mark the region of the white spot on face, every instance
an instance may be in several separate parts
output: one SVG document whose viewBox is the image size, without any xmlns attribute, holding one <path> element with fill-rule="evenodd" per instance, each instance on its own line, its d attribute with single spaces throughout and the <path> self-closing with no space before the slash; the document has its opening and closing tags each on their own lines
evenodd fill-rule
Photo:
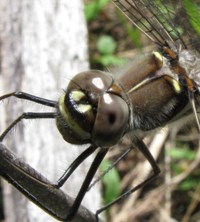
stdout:
<svg viewBox="0 0 200 222">
<path fill-rule="evenodd" d="M 104 88 L 104 84 L 101 78 L 99 77 L 97 77 L 93 79 L 92 82 L 97 88 L 102 89 Z"/>
<path fill-rule="evenodd" d="M 112 103 L 112 99 L 110 95 L 106 93 L 104 96 L 104 100 L 106 104 L 111 104 Z"/>
</svg>

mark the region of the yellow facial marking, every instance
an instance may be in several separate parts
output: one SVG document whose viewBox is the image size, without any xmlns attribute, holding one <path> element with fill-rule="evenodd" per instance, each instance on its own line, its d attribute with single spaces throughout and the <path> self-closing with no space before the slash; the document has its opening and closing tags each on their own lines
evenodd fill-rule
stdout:
<svg viewBox="0 0 200 222">
<path fill-rule="evenodd" d="M 66 108 L 64 104 L 64 100 L 65 96 L 63 95 L 62 95 L 59 100 L 59 109 L 61 114 L 63 118 L 66 122 L 69 127 L 70 128 L 75 132 L 76 132 L 77 135 L 79 135 L 79 137 L 83 139 L 90 138 L 90 133 L 87 132 L 80 127 L 74 119 L 75 118 L 72 118 L 68 111 L 67 106 Z M 86 107 L 88 108 L 84 107 L 86 108 L 81 108 L 79 109 L 83 111 L 90 108 Z M 85 106 L 90 106 L 88 105 L 87 105 Z M 91 106 L 90 107 L 91 109 Z"/>
<path fill-rule="evenodd" d="M 92 106 L 91 105 L 83 104 L 79 104 L 77 107 L 77 111 L 78 109 L 80 113 L 86 113 L 92 110 Z"/>
<path fill-rule="evenodd" d="M 77 102 L 81 100 L 81 99 L 85 97 L 85 95 L 82 91 L 78 90 L 76 90 L 72 92 L 71 95 L 72 99 Z"/>
</svg>

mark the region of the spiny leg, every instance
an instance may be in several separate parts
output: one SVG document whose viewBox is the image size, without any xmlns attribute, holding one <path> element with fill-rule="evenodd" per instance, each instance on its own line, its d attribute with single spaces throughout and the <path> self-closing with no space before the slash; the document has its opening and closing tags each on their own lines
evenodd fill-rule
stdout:
<svg viewBox="0 0 200 222">
<path fill-rule="evenodd" d="M 89 147 L 83 152 L 75 159 L 64 173 L 59 179 L 56 185 L 55 186 L 55 187 L 60 188 L 67 180 L 70 176 L 81 163 L 97 149 L 97 146 L 93 145 L 92 145 Z"/>
<path fill-rule="evenodd" d="M 122 153 L 112 164 L 113 165 L 111 165 L 101 174 L 99 174 L 101 175 L 97 177 L 90 186 L 89 185 L 88 191 L 98 182 L 107 174 L 123 159 L 132 149 L 132 144 L 130 148 L 129 146 L 125 151 L 125 152 Z"/>
<path fill-rule="evenodd" d="M 2 142 L 5 137 L 13 127 L 17 124 L 23 119 L 33 119 L 50 118 L 55 118 L 56 114 L 55 112 L 46 112 L 42 113 L 30 112 L 25 112 L 12 122 L 7 128 L 0 136 L 0 142 Z"/>
<path fill-rule="evenodd" d="M 86 192 L 87 192 L 89 186 L 96 172 L 105 156 L 108 151 L 108 149 L 100 148 L 100 149 L 92 163 L 87 174 L 83 183 L 76 198 L 75 198 L 74 202 L 72 206 L 69 210 L 68 214 L 64 221 L 69 221 L 73 218 L 77 211 L 84 197 Z"/>
<path fill-rule="evenodd" d="M 109 208 L 116 203 L 130 195 L 132 193 L 141 188 L 148 183 L 154 179 L 160 172 L 160 170 L 157 164 L 152 155 L 143 141 L 137 138 L 134 138 L 134 143 L 137 147 L 139 149 L 149 162 L 152 167 L 153 171 L 153 175 L 152 175 L 148 178 L 136 186 L 127 191 L 121 195 L 113 201 L 108 204 L 105 206 L 96 211 L 96 216 L 98 222 L 98 215 Z"/>
<path fill-rule="evenodd" d="M 20 92 L 14 92 L 6 94 L 2 96 L 0 96 L 0 100 L 3 100 L 10 97 L 14 97 L 22 99 L 31 101 L 37 103 L 41 104 L 46 106 L 55 107 L 57 106 L 57 102 L 55 101 L 46 99 L 39 97 L 23 92 L 19 91 Z"/>
</svg>

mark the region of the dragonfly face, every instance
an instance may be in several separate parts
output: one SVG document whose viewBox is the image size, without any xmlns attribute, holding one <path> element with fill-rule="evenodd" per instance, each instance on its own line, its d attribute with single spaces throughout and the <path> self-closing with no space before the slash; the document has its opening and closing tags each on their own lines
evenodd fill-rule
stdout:
<svg viewBox="0 0 200 222">
<path fill-rule="evenodd" d="M 84 72 L 77 75 L 73 78 L 69 84 L 65 94 L 60 98 L 58 107 L 57 126 L 66 141 L 76 144 L 82 144 L 91 143 L 103 147 L 108 147 L 116 144 L 123 135 L 128 127 L 129 111 L 129 107 L 125 100 L 123 90 L 114 80 L 112 76 L 103 72 L 93 70 L 93 71 Z"/>
<path fill-rule="evenodd" d="M 78 166 L 85 159 L 99 147 L 100 148 L 92 164 L 84 182 L 67 216 L 64 220 L 68 220 L 72 219 L 78 208 L 100 163 L 106 154 L 109 147 L 118 143 L 124 135 L 130 132 L 133 135 L 132 142 L 136 145 L 149 161 L 154 171 L 154 176 L 159 173 L 159 169 L 155 161 L 139 136 L 141 132 L 145 132 L 162 126 L 190 113 L 192 109 L 198 126 L 200 130 L 199 120 L 197 114 L 197 104 L 199 95 L 200 75 L 200 64 L 199 59 L 200 45 L 196 34 L 192 33 L 193 38 L 186 33 L 182 35 L 177 30 L 174 24 L 174 20 L 179 21 L 180 28 L 182 23 L 182 18 L 187 17 L 189 13 L 181 8 L 182 1 L 169 1 L 169 5 L 164 5 L 159 1 L 125 0 L 112 0 L 133 23 L 137 27 L 149 37 L 157 46 L 156 51 L 143 55 L 135 60 L 127 70 L 118 77 L 96 70 L 80 73 L 71 80 L 64 94 L 60 98 L 58 102 L 48 100 L 19 92 L 11 93 L 0 97 L 1 100 L 11 96 L 19 98 L 26 99 L 49 106 L 54 107 L 56 111 L 53 113 L 31 113 L 18 119 L 6 129 L 0 137 L 1 141 L 14 125 L 24 118 L 55 118 L 58 129 L 65 140 L 73 144 L 84 144 L 89 143 L 92 145 L 82 153 L 69 167 L 54 187 L 60 188 Z M 124 197 L 154 178 L 152 177 L 130 190 L 130 193 L 125 193 Z M 181 20 L 177 15 L 173 9 L 180 10 Z M 97 214 L 101 212 L 105 208 L 102 208 Z"/>
</svg>

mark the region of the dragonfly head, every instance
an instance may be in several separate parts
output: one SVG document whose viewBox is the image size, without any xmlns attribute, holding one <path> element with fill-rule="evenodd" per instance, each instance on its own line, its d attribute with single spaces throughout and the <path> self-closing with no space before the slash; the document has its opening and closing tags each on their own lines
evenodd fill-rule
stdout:
<svg viewBox="0 0 200 222">
<path fill-rule="evenodd" d="M 92 143 L 102 147 L 107 147 L 116 144 L 124 134 L 128 126 L 129 114 L 129 107 L 122 95 L 123 91 L 121 87 L 116 84 L 110 74 L 101 71 L 91 70 L 93 71 L 84 72 L 77 74 L 70 82 L 64 95 L 61 96 L 59 100 L 57 120 L 57 127 L 65 140 L 73 144 L 81 144 Z"/>
</svg>

